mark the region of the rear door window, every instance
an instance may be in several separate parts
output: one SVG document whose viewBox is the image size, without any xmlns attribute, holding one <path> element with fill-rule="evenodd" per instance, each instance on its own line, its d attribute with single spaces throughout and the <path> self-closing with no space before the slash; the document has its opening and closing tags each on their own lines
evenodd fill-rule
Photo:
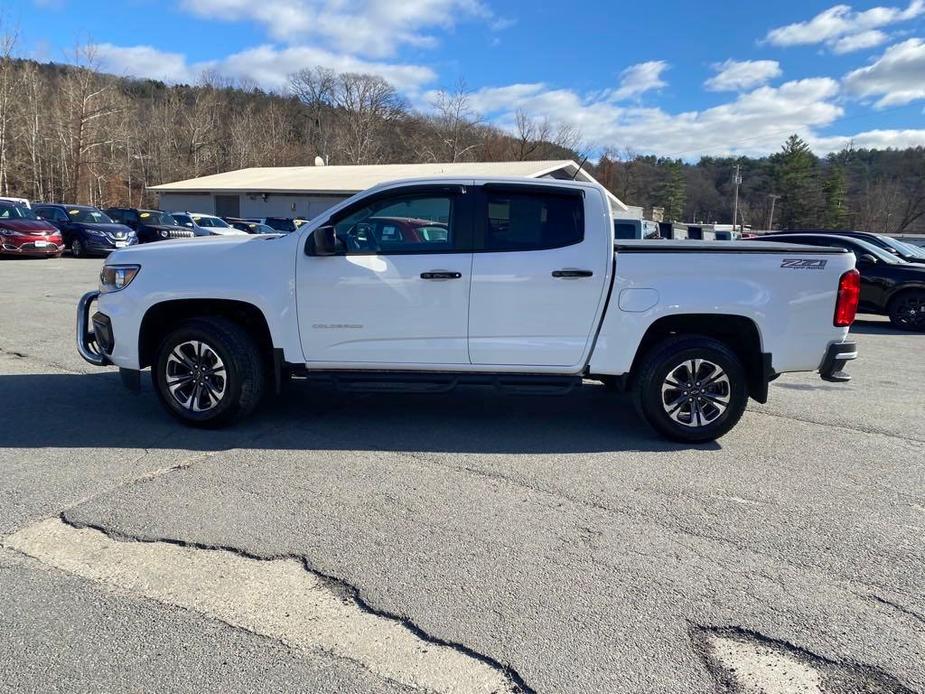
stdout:
<svg viewBox="0 0 925 694">
<path fill-rule="evenodd" d="M 482 238 L 477 250 L 492 251 L 528 251 L 559 248 L 580 243 L 584 238 L 583 198 L 580 193 L 569 191 L 518 190 L 513 186 L 509 188 L 485 187 L 485 207 L 481 226 Z"/>
</svg>

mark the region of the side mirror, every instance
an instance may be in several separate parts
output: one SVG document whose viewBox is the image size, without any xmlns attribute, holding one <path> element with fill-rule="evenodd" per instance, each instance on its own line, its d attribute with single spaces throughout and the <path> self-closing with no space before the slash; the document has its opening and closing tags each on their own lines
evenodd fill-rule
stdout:
<svg viewBox="0 0 925 694">
<path fill-rule="evenodd" d="M 324 225 L 314 230 L 310 238 L 310 243 L 306 243 L 306 254 L 317 256 L 333 256 L 345 253 L 345 247 L 342 241 L 337 238 L 334 226 L 330 225 Z"/>
<path fill-rule="evenodd" d="M 876 257 L 870 254 L 865 253 L 861 255 L 858 259 L 858 264 L 871 265 L 876 264 L 878 261 Z"/>
</svg>

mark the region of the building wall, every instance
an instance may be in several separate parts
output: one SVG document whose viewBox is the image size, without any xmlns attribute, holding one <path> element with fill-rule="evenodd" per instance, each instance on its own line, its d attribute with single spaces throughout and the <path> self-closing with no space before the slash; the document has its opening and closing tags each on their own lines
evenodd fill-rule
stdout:
<svg viewBox="0 0 925 694">
<path fill-rule="evenodd" d="M 277 217 L 313 219 L 348 196 L 293 195 L 268 194 L 265 201 L 260 194 L 240 194 L 240 216 L 247 218 Z M 178 211 L 188 211 L 215 214 L 215 203 L 213 193 L 161 193 L 159 200 L 159 208 L 169 212 Z"/>
<path fill-rule="evenodd" d="M 187 211 L 214 214 L 214 202 L 211 194 L 192 194 L 164 193 L 159 196 L 159 208 L 165 211 L 170 212 Z"/>
</svg>

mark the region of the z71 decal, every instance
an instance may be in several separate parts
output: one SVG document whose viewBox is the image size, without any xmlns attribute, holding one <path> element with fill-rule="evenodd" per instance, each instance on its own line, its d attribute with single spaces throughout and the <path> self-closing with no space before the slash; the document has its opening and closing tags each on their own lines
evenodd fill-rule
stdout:
<svg viewBox="0 0 925 694">
<path fill-rule="evenodd" d="M 820 270 L 825 268 L 828 260 L 822 259 L 784 259 L 781 264 L 780 268 L 797 269 Z"/>
</svg>

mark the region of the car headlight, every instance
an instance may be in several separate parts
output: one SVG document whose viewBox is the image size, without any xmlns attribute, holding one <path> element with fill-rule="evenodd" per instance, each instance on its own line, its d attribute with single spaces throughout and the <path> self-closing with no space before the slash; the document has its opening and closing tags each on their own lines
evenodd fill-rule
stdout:
<svg viewBox="0 0 925 694">
<path fill-rule="evenodd" d="M 95 236 L 104 237 L 107 235 L 103 232 L 98 230 L 92 229 L 85 229 L 85 231 L 89 234 Z"/>
<path fill-rule="evenodd" d="M 131 283 L 140 270 L 140 265 L 104 265 L 100 275 L 99 289 L 101 293 L 109 293 L 122 290 Z"/>
<path fill-rule="evenodd" d="M 23 236 L 27 235 L 12 229 L 0 228 L 0 236 L 5 236 L 9 237 L 16 236 Z"/>
<path fill-rule="evenodd" d="M 166 230 L 161 230 L 159 233 L 159 235 L 163 238 L 168 238 L 169 236 L 169 232 Z"/>
</svg>

